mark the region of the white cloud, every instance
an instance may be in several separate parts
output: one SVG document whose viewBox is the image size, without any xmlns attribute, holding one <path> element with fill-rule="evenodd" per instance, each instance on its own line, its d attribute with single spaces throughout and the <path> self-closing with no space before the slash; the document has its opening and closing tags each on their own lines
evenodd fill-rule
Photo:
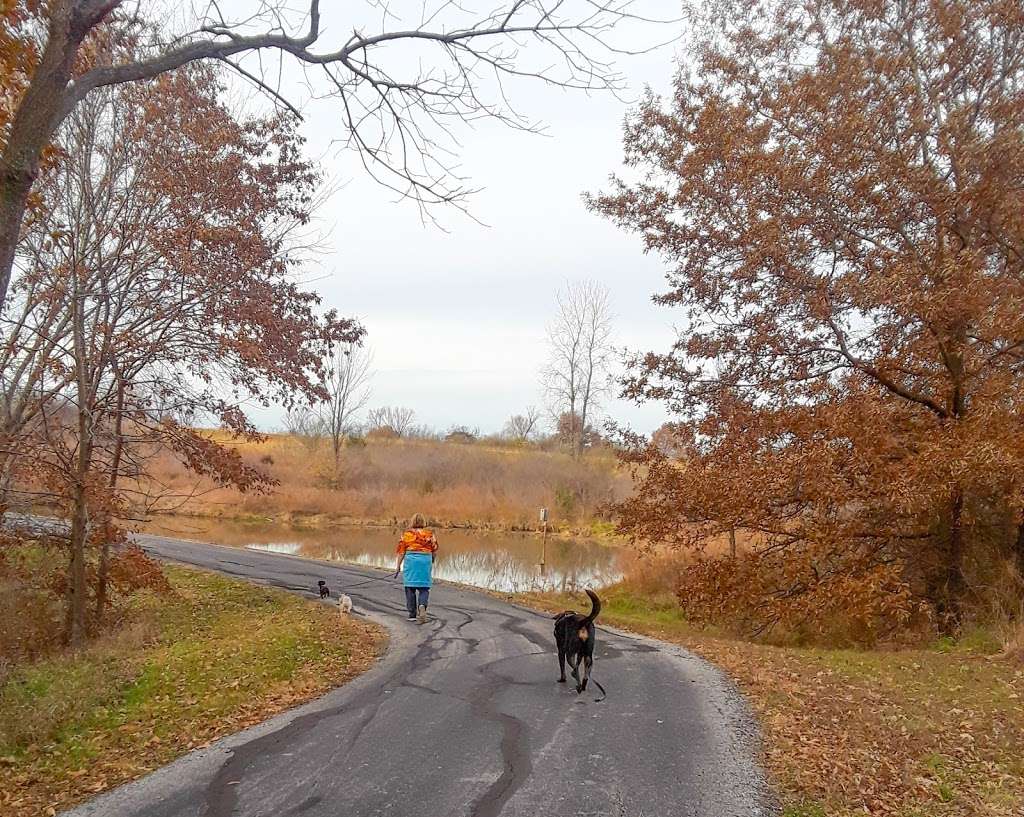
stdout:
<svg viewBox="0 0 1024 817">
<path fill-rule="evenodd" d="M 420 421 L 442 428 L 458 423 L 496 431 L 508 415 L 542 401 L 536 375 L 545 358 L 544 336 L 556 288 L 566 279 L 597 279 L 611 290 L 619 346 L 665 350 L 673 340 L 671 312 L 650 302 L 651 295 L 664 287 L 662 263 L 643 254 L 639 239 L 585 209 L 580 194 L 602 189 L 609 175 L 622 167 L 621 127 L 628 105 L 608 95 L 573 94 L 522 81 L 511 90 L 517 109 L 546 123 L 548 136 L 519 133 L 489 122 L 459 131 L 461 168 L 482 191 L 471 202 L 472 212 L 487 228 L 451 211 L 440 215 L 448 232 L 421 223 L 417 209 L 367 179 L 354 155 L 332 149 L 337 119 L 328 100 L 307 105 L 305 130 L 312 154 L 324 156 L 327 171 L 340 184 L 318 216 L 324 252 L 309 273 L 328 305 L 364 320 L 375 356 L 374 405 L 399 404 L 414 408 Z M 640 57 L 622 59 L 619 68 L 629 79 L 634 99 L 645 84 L 668 90 L 673 70 L 673 51 L 668 48 Z M 661 407 L 609 403 L 607 414 L 649 431 L 665 419 Z M 279 411 L 253 413 L 266 428 L 280 424 Z M 664 13 L 665 3 L 652 3 L 653 10 Z"/>
</svg>

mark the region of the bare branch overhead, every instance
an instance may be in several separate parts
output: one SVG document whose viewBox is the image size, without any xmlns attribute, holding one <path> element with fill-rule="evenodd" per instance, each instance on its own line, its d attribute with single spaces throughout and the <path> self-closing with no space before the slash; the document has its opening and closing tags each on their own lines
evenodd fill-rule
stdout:
<svg viewBox="0 0 1024 817">
<path fill-rule="evenodd" d="M 261 0 L 252 12 L 229 11 L 223 2 L 205 2 L 183 32 L 169 35 L 154 23 L 141 0 L 64 0 L 36 8 L 14 33 L 39 54 L 8 88 L 0 87 L 0 111 L 9 108 L 0 155 L 0 309 L 4 303 L 20 229 L 42 157 L 59 125 L 82 100 L 98 88 L 151 79 L 196 61 L 216 61 L 228 66 L 285 110 L 298 116 L 301 106 L 281 81 L 285 60 L 302 68 L 312 94 L 334 101 L 338 119 L 335 138 L 340 145 L 355 150 L 367 172 L 382 185 L 417 203 L 426 219 L 436 204 L 464 208 L 472 187 L 457 170 L 457 127 L 487 119 L 528 132 L 540 127 L 509 104 L 509 84 L 529 78 L 560 89 L 617 93 L 624 85 L 612 62 L 616 56 L 644 50 L 627 48 L 611 35 L 624 23 L 648 22 L 633 11 L 634 0 L 503 0 L 490 12 L 474 12 L 455 2 L 417 3 L 414 21 L 383 3 L 377 28 L 331 28 L 325 21 L 331 9 L 315 0 L 296 10 L 285 0 Z"/>
<path fill-rule="evenodd" d="M 275 52 L 317 72 L 327 95 L 340 102 L 338 140 L 359 152 L 369 173 L 388 187 L 423 204 L 461 203 L 471 191 L 455 172 L 450 154 L 450 123 L 492 118 L 525 131 L 539 127 L 511 106 L 503 84 L 514 78 L 530 78 L 564 89 L 619 92 L 624 82 L 612 64 L 613 56 L 636 52 L 610 40 L 611 32 L 624 21 L 644 19 L 631 13 L 632 0 L 513 0 L 488 13 L 476 15 L 451 2 L 440 3 L 430 15 L 424 5 L 419 23 L 402 29 L 399 15 L 386 8 L 378 31 L 353 30 L 344 42 L 328 38 L 319 0 L 311 0 L 304 14 L 289 12 L 283 3 L 263 3 L 256 17 L 230 19 L 219 4 L 209 3 L 193 30 L 166 42 L 155 43 L 146 58 L 96 67 L 77 79 L 69 90 L 64 104 L 70 108 L 97 87 L 147 79 L 197 60 L 217 60 L 227 64 L 287 109 L 297 113 L 297 107 L 267 75 L 266 67 L 254 70 L 242 65 L 242 60 L 259 52 Z M 419 59 L 397 68 L 397 51 L 414 50 Z"/>
</svg>

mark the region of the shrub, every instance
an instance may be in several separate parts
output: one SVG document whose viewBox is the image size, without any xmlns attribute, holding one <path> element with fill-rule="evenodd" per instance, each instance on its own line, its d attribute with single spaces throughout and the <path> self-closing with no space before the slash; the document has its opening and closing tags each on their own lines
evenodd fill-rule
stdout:
<svg viewBox="0 0 1024 817">
<path fill-rule="evenodd" d="M 902 565 L 845 564 L 841 566 L 829 565 L 823 553 L 804 553 L 800 559 L 790 550 L 782 554 L 770 552 L 747 552 L 735 557 L 699 557 L 681 569 L 676 595 L 687 619 L 698 623 L 723 625 L 753 636 L 766 636 L 797 643 L 813 642 L 866 646 L 925 628 L 930 620 L 930 611 L 902 578 Z"/>
<path fill-rule="evenodd" d="M 159 563 L 148 556 L 138 545 L 130 544 L 111 556 L 110 565 L 110 583 L 121 595 L 130 595 L 141 590 L 150 590 L 160 593 L 171 593 L 171 587 Z"/>
<path fill-rule="evenodd" d="M 66 567 L 68 557 L 66 541 L 54 536 L 29 536 L 15 532 L 0 533 L 0 654 L 6 658 L 8 665 L 36 660 L 61 649 L 64 645 L 67 586 Z M 169 594 L 170 588 L 161 566 L 136 545 L 121 545 L 110 554 L 108 600 L 111 614 L 104 619 L 108 628 L 119 627 L 122 610 L 130 598 L 143 591 Z M 89 595 L 87 599 L 87 632 L 95 636 L 101 629 L 96 617 L 95 598 L 98 579 L 97 562 L 99 549 L 94 538 L 87 551 L 87 575 Z"/>
<path fill-rule="evenodd" d="M 555 505 L 560 514 L 567 518 L 571 518 L 574 514 L 577 502 L 576 493 L 570 488 L 564 485 L 560 485 L 555 488 Z"/>
</svg>

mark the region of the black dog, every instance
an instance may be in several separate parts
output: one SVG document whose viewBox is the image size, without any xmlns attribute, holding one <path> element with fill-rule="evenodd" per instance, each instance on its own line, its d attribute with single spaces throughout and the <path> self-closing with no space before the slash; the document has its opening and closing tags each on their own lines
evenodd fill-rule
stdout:
<svg viewBox="0 0 1024 817">
<path fill-rule="evenodd" d="M 595 631 L 594 622 L 601 610 L 601 601 L 595 593 L 587 588 L 586 592 L 592 602 L 592 610 L 587 617 L 570 610 L 558 614 L 555 618 L 554 632 L 558 653 L 560 672 L 559 683 L 566 683 L 565 664 L 567 658 L 572 671 L 572 676 L 577 681 L 576 690 L 579 695 L 586 689 L 591 673 L 595 644 Z M 579 675 L 579 666 L 582 661 L 584 666 L 583 677 Z"/>
<path fill-rule="evenodd" d="M 318 580 L 317 585 L 318 583 L 319 593 L 321 599 L 330 597 L 330 591 L 324 580 Z"/>
</svg>

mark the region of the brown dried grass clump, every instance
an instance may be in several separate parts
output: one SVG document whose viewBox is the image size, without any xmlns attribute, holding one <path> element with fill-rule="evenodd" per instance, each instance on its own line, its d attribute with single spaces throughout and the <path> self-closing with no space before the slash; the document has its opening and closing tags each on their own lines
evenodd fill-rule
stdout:
<svg viewBox="0 0 1024 817">
<path fill-rule="evenodd" d="M 1022 620 L 1008 640 L 1005 648 L 1004 655 L 1011 660 L 1024 664 L 1024 620 Z"/>
</svg>

